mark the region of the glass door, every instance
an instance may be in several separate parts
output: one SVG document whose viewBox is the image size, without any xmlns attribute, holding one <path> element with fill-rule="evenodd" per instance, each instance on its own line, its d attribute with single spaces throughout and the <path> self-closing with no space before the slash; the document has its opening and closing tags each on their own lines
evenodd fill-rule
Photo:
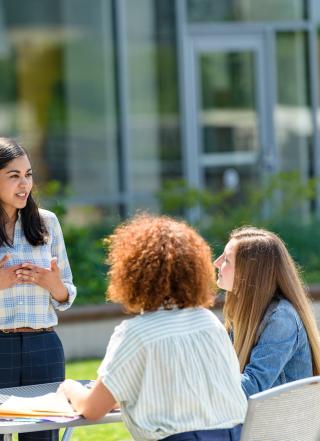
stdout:
<svg viewBox="0 0 320 441">
<path fill-rule="evenodd" d="M 272 168 L 274 160 L 271 147 L 270 136 L 272 129 L 272 112 L 268 111 L 270 100 L 267 93 L 266 56 L 265 44 L 262 34 L 238 35 L 224 35 L 193 37 L 191 47 L 190 57 L 193 81 L 192 116 L 191 121 L 193 128 L 193 147 L 196 151 L 197 165 L 194 169 L 192 180 L 200 188 L 204 188 L 215 192 L 227 188 L 234 190 L 237 199 L 240 203 L 245 187 L 256 185 L 268 168 Z"/>
</svg>

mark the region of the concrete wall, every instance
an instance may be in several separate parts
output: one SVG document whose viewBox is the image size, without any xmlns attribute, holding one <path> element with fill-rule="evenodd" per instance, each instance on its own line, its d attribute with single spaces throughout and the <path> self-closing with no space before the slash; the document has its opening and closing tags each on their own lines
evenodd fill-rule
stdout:
<svg viewBox="0 0 320 441">
<path fill-rule="evenodd" d="M 120 323 L 123 319 L 128 318 L 117 305 L 100 305 L 92 307 L 75 307 L 59 315 L 59 325 L 56 330 L 62 341 L 67 359 L 101 358 L 105 355 L 106 346 L 116 325 Z M 313 303 L 315 313 L 318 325 L 320 328 L 320 298 L 314 298 Z M 216 304 L 215 312 L 222 321 L 222 308 L 223 302 L 221 301 Z"/>
</svg>

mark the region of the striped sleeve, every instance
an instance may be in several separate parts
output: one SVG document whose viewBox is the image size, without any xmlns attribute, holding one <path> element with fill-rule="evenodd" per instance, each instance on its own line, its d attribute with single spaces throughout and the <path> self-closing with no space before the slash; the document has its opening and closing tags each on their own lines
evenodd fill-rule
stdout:
<svg viewBox="0 0 320 441">
<path fill-rule="evenodd" d="M 98 374 L 107 388 L 112 394 L 115 399 L 120 403 L 126 402 L 128 404 L 135 402 L 140 392 L 145 368 L 145 353 L 142 342 L 139 337 L 128 324 L 128 321 L 123 321 L 115 330 L 110 340 L 105 357 L 98 370 Z"/>
</svg>

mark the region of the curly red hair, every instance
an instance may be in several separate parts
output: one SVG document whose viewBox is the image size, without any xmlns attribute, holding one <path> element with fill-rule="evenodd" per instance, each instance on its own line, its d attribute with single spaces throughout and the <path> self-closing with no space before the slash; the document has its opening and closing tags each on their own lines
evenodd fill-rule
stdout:
<svg viewBox="0 0 320 441">
<path fill-rule="evenodd" d="M 165 216 L 153 216 L 144 214 L 137 216 L 118 227 L 105 241 L 109 248 L 108 263 L 110 265 L 107 297 L 114 302 L 122 304 L 128 312 L 154 311 L 161 307 L 168 309 L 175 307 L 181 308 L 202 306 L 207 307 L 213 304 L 216 291 L 215 272 L 212 262 L 212 256 L 210 248 L 203 238 L 192 228 L 185 223 Z"/>
</svg>

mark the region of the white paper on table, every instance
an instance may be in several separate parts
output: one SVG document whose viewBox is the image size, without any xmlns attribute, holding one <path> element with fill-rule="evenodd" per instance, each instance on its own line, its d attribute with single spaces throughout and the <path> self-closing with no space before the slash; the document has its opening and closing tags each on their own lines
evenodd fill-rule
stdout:
<svg viewBox="0 0 320 441">
<path fill-rule="evenodd" d="M 33 415 L 37 414 L 46 415 L 44 414 L 62 416 L 73 416 L 77 415 L 63 393 L 49 393 L 45 395 L 29 398 L 12 396 L 1 405 L 0 406 L 0 416 L 4 414 L 8 415 L 9 414 Z"/>
</svg>

